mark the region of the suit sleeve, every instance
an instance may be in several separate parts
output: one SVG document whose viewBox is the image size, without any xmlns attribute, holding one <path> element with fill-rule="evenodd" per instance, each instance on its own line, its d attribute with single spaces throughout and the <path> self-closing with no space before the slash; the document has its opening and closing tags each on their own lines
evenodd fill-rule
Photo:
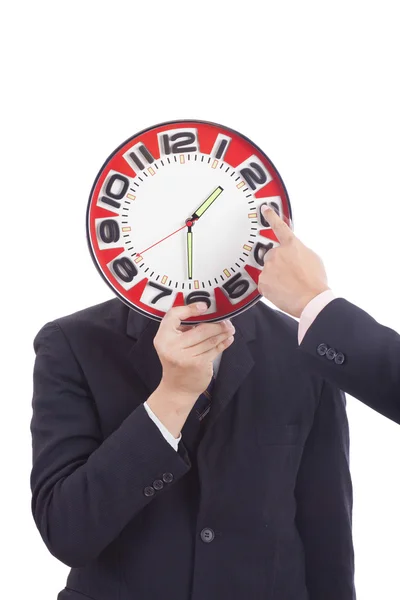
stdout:
<svg viewBox="0 0 400 600">
<path fill-rule="evenodd" d="M 296 522 L 304 546 L 307 584 L 310 600 L 355 600 L 354 581 L 354 555 L 352 537 L 352 486 L 349 468 L 349 433 L 344 394 L 325 382 L 321 395 L 319 405 L 316 411 L 312 428 L 306 441 L 295 490 L 297 505 Z"/>
<path fill-rule="evenodd" d="M 67 339 L 55 321 L 44 326 L 35 338 L 34 345 L 36 356 L 34 369 L 33 412 L 31 426 L 33 449 L 33 466 L 31 474 L 32 510 L 36 524 L 47 547 L 59 560 L 72 567 L 81 567 L 97 557 L 120 533 L 125 526 L 150 502 L 190 470 L 190 461 L 183 448 L 178 453 L 168 444 L 157 427 L 149 417 L 142 405 L 135 409 L 110 436 L 103 441 L 95 405 L 83 373 L 72 352 Z M 144 493 L 145 488 L 164 476 L 166 481 L 162 490 L 150 489 L 151 496 Z"/>
<path fill-rule="evenodd" d="M 344 299 L 340 298 L 332 301 L 322 310 L 308 330 L 300 347 L 312 369 L 316 369 L 321 376 L 377 411 L 400 424 L 400 336 L 393 330 L 380 324 L 364 311 Z M 344 364 L 337 364 L 335 360 L 328 360 L 326 355 L 320 356 L 317 349 L 322 343 L 344 355 Z"/>
</svg>

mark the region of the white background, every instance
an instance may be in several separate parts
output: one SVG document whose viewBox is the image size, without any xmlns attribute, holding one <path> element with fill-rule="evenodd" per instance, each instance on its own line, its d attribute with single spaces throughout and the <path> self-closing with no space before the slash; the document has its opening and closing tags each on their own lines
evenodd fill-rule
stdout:
<svg viewBox="0 0 400 600">
<path fill-rule="evenodd" d="M 219 122 L 243 132 L 264 149 L 282 174 L 292 202 L 296 233 L 323 257 L 333 290 L 366 309 L 379 321 L 400 331 L 398 262 L 399 248 L 399 151 L 400 123 L 399 60 L 400 56 L 398 2 L 255 1 L 138 2 L 9 2 L 2 15 L 1 142 L 1 358 L 1 545 L 3 550 L 1 588 L 3 598 L 53 600 L 64 585 L 68 569 L 49 554 L 35 529 L 30 512 L 30 429 L 33 355 L 32 339 L 45 322 L 113 297 L 92 264 L 85 240 L 85 209 L 90 188 L 100 166 L 112 150 L 133 133 L 166 119 L 197 118 Z M 362 600 L 393 600 L 400 597 L 399 561 L 400 557 L 400 428 L 349 397 L 348 408 L 352 438 L 352 470 L 354 486 L 354 530 L 358 597 Z"/>
</svg>

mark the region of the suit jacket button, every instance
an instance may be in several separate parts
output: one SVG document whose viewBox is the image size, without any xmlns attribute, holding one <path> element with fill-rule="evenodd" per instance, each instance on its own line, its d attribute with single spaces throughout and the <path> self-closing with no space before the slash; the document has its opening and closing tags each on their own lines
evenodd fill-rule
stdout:
<svg viewBox="0 0 400 600">
<path fill-rule="evenodd" d="M 144 495 L 148 497 L 150 497 L 154 495 L 155 494 L 155 490 L 152 486 L 148 486 L 144 488 Z"/>
<path fill-rule="evenodd" d="M 164 486 L 164 482 L 160 479 L 158 479 L 154 481 L 153 484 L 154 489 L 158 491 L 162 489 Z"/>
<path fill-rule="evenodd" d="M 162 477 L 164 483 L 171 483 L 173 481 L 174 477 L 172 473 L 164 473 Z"/>
<path fill-rule="evenodd" d="M 329 348 L 326 353 L 326 358 L 329 360 L 333 360 L 336 358 L 337 354 L 336 350 L 332 348 Z"/>
<path fill-rule="evenodd" d="M 208 543 L 212 542 L 214 540 L 215 536 L 215 534 L 213 530 L 209 528 L 204 528 L 201 532 L 200 536 L 203 542 Z"/>
<path fill-rule="evenodd" d="M 317 348 L 317 352 L 320 356 L 324 356 L 327 352 L 328 351 L 328 347 L 326 344 L 322 343 Z"/>
<path fill-rule="evenodd" d="M 345 361 L 345 357 L 343 353 L 339 352 L 336 356 L 334 360 L 337 365 L 342 365 Z"/>
</svg>

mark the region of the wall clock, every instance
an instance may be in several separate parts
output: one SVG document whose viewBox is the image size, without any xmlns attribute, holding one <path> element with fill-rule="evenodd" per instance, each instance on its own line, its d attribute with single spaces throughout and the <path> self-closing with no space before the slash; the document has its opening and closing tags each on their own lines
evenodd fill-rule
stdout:
<svg viewBox="0 0 400 600">
<path fill-rule="evenodd" d="M 261 297 L 258 291 L 258 279 L 262 269 L 265 253 L 278 244 L 277 240 L 261 212 L 261 205 L 270 204 L 291 227 L 292 217 L 290 203 L 283 181 L 269 158 L 250 140 L 232 129 L 214 123 L 193 120 L 168 122 L 147 129 L 131 137 L 113 152 L 103 165 L 93 184 L 87 210 L 87 235 L 90 252 L 98 271 L 117 296 L 131 308 L 153 319 L 160 320 L 171 307 L 204 300 L 208 306 L 207 313 L 189 322 L 216 321 L 233 317 L 256 303 Z"/>
</svg>

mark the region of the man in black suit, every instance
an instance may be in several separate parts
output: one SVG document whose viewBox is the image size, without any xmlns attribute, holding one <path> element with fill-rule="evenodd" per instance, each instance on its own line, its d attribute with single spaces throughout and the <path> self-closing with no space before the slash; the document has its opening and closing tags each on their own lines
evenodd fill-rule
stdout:
<svg viewBox="0 0 400 600">
<path fill-rule="evenodd" d="M 181 322 L 205 309 L 197 304 L 172 308 L 160 324 L 131 310 L 117 298 L 46 324 L 36 336 L 32 430 L 33 441 L 32 508 L 35 521 L 48 550 L 71 569 L 66 586 L 58 596 L 59 600 L 222 600 L 355 600 L 353 551 L 351 527 L 352 491 L 349 469 L 349 439 L 344 396 L 335 387 L 305 370 L 297 348 L 297 322 L 260 302 L 230 322 L 181 327 Z"/>
<path fill-rule="evenodd" d="M 283 220 L 272 209 L 268 208 L 263 212 L 265 217 L 273 229 L 281 245 L 265 255 L 263 271 L 259 280 L 259 291 L 279 308 L 292 316 L 300 318 L 298 342 L 308 365 L 324 378 L 388 418 L 400 424 L 400 336 L 393 330 L 380 324 L 364 311 L 342 298 L 336 298 L 328 285 L 326 271 L 320 258 L 297 238 Z"/>
</svg>

